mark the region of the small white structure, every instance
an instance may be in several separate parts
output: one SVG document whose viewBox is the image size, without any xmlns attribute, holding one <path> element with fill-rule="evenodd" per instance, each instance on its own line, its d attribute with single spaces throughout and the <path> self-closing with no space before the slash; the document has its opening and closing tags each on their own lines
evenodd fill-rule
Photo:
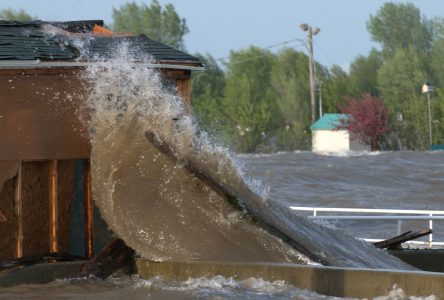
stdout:
<svg viewBox="0 0 444 300">
<path fill-rule="evenodd" d="M 349 115 L 343 114 L 324 114 L 321 118 L 311 125 L 310 129 L 312 130 L 312 151 L 319 153 L 332 153 L 352 151 L 371 151 L 370 146 L 364 144 L 358 140 L 352 140 L 349 131 L 346 129 L 341 129 L 341 120 L 347 120 Z"/>
</svg>

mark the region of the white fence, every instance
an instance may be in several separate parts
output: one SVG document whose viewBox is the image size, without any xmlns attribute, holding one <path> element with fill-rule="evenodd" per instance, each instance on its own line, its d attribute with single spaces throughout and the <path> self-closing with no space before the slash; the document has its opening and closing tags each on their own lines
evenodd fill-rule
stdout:
<svg viewBox="0 0 444 300">
<path fill-rule="evenodd" d="M 311 219 L 336 220 L 397 220 L 397 235 L 401 234 L 402 220 L 423 220 L 428 221 L 430 229 L 433 229 L 433 221 L 444 221 L 444 211 L 434 210 L 407 210 L 385 209 L 374 209 L 352 208 L 331 208 L 309 207 L 304 207 L 290 206 L 290 209 L 301 212 L 311 212 L 311 216 L 307 217 Z M 419 241 L 410 241 L 406 243 L 412 244 L 423 245 L 430 247 L 435 246 L 444 246 L 444 241 L 433 241 L 433 234 L 429 234 L 427 242 Z M 383 239 L 376 239 L 362 238 L 365 240 L 371 242 L 377 242 Z M 331 213 L 340 213 L 342 214 L 332 215 Z M 319 215 L 320 213 L 330 213 L 328 214 Z"/>
</svg>

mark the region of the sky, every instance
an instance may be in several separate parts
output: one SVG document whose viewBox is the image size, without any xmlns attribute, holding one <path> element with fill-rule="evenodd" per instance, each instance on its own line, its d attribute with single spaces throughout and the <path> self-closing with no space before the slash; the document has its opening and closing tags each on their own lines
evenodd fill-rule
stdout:
<svg viewBox="0 0 444 300">
<path fill-rule="evenodd" d="M 267 0 L 158 0 L 162 4 L 172 3 L 180 17 L 185 18 L 190 31 L 184 38 L 188 53 L 209 53 L 221 62 L 229 56 L 231 50 L 237 50 L 251 46 L 265 47 L 296 39 L 302 40 L 289 43 L 284 45 L 302 51 L 307 51 L 303 41 L 306 41 L 306 34 L 298 27 L 302 22 L 321 29 L 314 39 L 314 55 L 316 60 L 327 67 L 337 64 L 347 71 L 350 63 L 359 55 L 367 55 L 372 47 L 378 47 L 378 43 L 372 42 L 366 28 L 366 23 L 370 15 L 375 15 L 386 1 L 380 0 L 278 0 L 271 1 Z M 31 15 L 43 20 L 60 21 L 94 19 L 103 19 L 107 25 L 112 23 L 112 9 L 119 7 L 128 1 L 122 0 L 0 0 L 0 8 L 24 9 Z M 418 7 L 426 18 L 444 17 L 444 0 L 412 0 L 408 1 Z M 278 46 L 270 48 L 274 53 L 284 46 Z M 394 0 L 390 2 L 407 2 Z M 144 2 L 136 0 L 136 4 Z M 150 0 L 143 1 L 148 4 Z"/>
</svg>

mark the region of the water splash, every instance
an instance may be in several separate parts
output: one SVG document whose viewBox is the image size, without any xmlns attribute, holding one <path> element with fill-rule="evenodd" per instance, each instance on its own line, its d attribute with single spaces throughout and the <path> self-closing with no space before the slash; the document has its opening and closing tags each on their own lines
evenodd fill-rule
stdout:
<svg viewBox="0 0 444 300">
<path fill-rule="evenodd" d="M 162 87 L 163 78 L 157 71 L 142 64 L 130 64 L 133 59 L 127 46 L 123 45 L 116 50 L 116 58 L 94 64 L 87 68 L 85 79 L 91 86 L 86 104 L 91 114 L 90 129 L 92 149 L 91 159 L 94 196 L 104 218 L 113 231 L 121 237 L 140 254 L 152 260 L 181 259 L 301 262 L 301 255 L 282 241 L 253 224 L 252 218 L 241 211 L 235 210 L 223 197 L 185 169 L 186 160 L 191 157 L 216 167 L 215 172 L 227 175 L 221 177 L 227 180 L 233 171 L 240 175 L 237 161 L 223 148 L 212 144 L 201 134 L 190 116 L 185 113 L 184 103 L 176 93 L 171 93 Z M 166 157 L 145 138 L 146 131 L 155 134 L 156 138 L 173 147 L 174 155 L 180 159 L 176 161 Z M 255 189 L 262 193 L 260 186 L 256 184 Z M 150 58 L 144 58 L 143 62 L 152 62 Z"/>
<path fill-rule="evenodd" d="M 174 259 L 222 260 L 227 261 L 273 261 L 284 262 L 301 261 L 296 249 L 314 261 L 327 265 L 352 267 L 415 269 L 367 243 L 356 240 L 350 236 L 314 223 L 265 198 L 266 190 L 254 181 L 246 180 L 234 156 L 225 149 L 210 142 L 198 129 L 186 110 L 180 97 L 162 88 L 162 78 L 155 70 L 145 67 L 143 63 L 150 58 L 137 57 L 138 64 L 128 63 L 135 60 L 128 48 L 124 45 L 117 48 L 116 58 L 95 64 L 88 68 L 86 78 L 91 84 L 90 98 L 92 150 L 91 157 L 94 195 L 103 216 L 112 229 L 133 248 L 145 257 L 155 260 Z"/>
</svg>

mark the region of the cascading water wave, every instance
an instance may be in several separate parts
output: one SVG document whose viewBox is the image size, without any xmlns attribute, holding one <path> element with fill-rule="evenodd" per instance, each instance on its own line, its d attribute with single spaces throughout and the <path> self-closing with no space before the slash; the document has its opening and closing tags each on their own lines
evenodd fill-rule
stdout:
<svg viewBox="0 0 444 300">
<path fill-rule="evenodd" d="M 162 89 L 162 76 L 141 62 L 141 57 L 137 57 L 138 64 L 133 63 L 127 47 L 123 46 L 118 49 L 115 59 L 92 65 L 87 68 L 85 77 L 91 88 L 87 104 L 91 112 L 92 175 L 94 196 L 104 218 L 113 231 L 144 257 L 155 260 L 180 259 L 243 261 L 300 262 L 305 259 L 296 249 L 313 260 L 326 265 L 379 268 L 414 269 L 409 266 L 368 244 L 341 233 L 315 224 L 272 201 L 267 200 L 260 186 L 247 183 L 236 161 L 228 151 L 209 142 L 186 113 L 182 100 L 175 94 Z"/>
<path fill-rule="evenodd" d="M 131 57 L 123 45 L 119 50 L 116 59 L 95 64 L 87 69 L 86 78 L 91 87 L 88 105 L 91 112 L 91 139 L 92 149 L 91 160 L 94 197 L 103 217 L 114 232 L 124 239 L 126 243 L 143 256 L 153 260 L 178 259 L 195 259 L 237 261 L 268 261 L 301 262 L 301 256 L 289 246 L 252 223 L 251 218 L 233 208 L 225 199 L 183 168 L 180 161 L 174 161 L 164 155 L 146 139 L 145 134 L 148 130 L 184 152 L 197 142 L 196 128 L 190 118 L 185 115 L 182 101 L 176 94 L 163 90 L 161 76 L 154 70 L 142 65 L 130 64 Z"/>
</svg>

